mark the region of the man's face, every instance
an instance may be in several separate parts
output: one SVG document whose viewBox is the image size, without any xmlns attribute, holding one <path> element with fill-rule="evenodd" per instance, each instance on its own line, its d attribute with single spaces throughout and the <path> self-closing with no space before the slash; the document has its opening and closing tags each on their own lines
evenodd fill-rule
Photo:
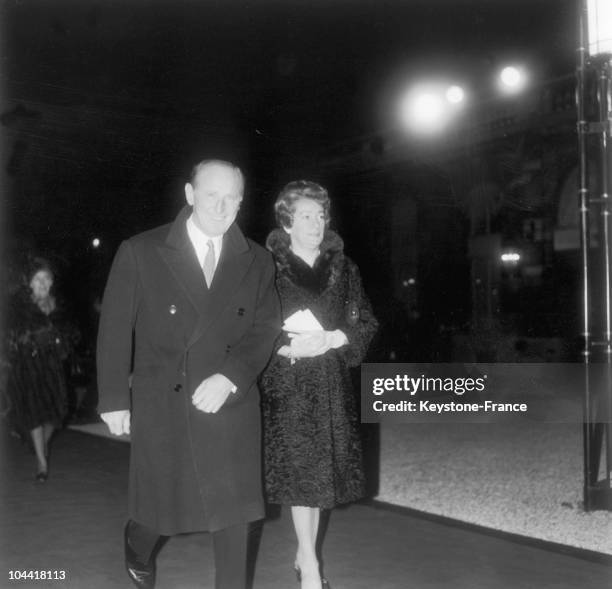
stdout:
<svg viewBox="0 0 612 589">
<path fill-rule="evenodd" d="M 242 176 L 238 170 L 222 164 L 210 163 L 200 169 L 193 184 L 189 183 L 185 184 L 185 192 L 187 203 L 193 207 L 195 225 L 207 235 L 212 237 L 224 234 L 236 218 L 242 198 L 244 186 Z"/>
<path fill-rule="evenodd" d="M 291 228 L 285 228 L 285 230 L 290 236 L 292 245 L 300 249 L 311 250 L 316 250 L 320 245 L 323 240 L 326 222 L 326 216 L 322 205 L 312 199 L 306 198 L 302 198 L 295 202 L 295 210 L 293 216 L 293 222 Z"/>
</svg>

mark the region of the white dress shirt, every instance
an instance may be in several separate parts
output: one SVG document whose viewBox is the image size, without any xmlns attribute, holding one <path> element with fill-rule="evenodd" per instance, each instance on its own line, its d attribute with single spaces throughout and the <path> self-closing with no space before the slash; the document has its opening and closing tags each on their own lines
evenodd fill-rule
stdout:
<svg viewBox="0 0 612 589">
<path fill-rule="evenodd" d="M 190 240 L 195 249 L 198 260 L 201 267 L 203 266 L 208 247 L 207 244 L 210 239 L 213 244 L 215 264 L 214 268 L 216 270 L 222 249 L 223 235 L 212 237 L 208 236 L 197 227 L 193 219 L 193 213 L 191 214 L 186 223 L 187 232 Z M 233 385 L 231 389 L 231 393 L 235 393 L 237 390 L 237 386 Z"/>
<path fill-rule="evenodd" d="M 197 227 L 193 219 L 193 213 L 188 219 L 186 223 L 187 231 L 189 238 L 195 249 L 198 260 L 201 267 L 203 266 L 205 257 L 207 252 L 207 244 L 210 239 L 213 244 L 215 264 L 214 268 L 216 270 L 222 249 L 223 235 L 213 237 L 209 237 Z"/>
</svg>

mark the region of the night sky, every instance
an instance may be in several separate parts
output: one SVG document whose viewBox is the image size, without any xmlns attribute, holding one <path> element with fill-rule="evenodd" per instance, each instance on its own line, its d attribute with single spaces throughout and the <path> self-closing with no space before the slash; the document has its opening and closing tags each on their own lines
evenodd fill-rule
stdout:
<svg viewBox="0 0 612 589">
<path fill-rule="evenodd" d="M 3 189 L 13 244 L 55 249 L 67 258 L 87 249 L 90 238 L 99 235 L 111 256 L 119 240 L 172 218 L 181 204 L 184 166 L 196 156 L 218 155 L 236 159 L 247 169 L 249 205 L 240 215 L 254 215 L 260 224 L 272 224 L 271 205 L 278 190 L 295 172 L 285 164 L 294 158 L 297 170 L 302 157 L 343 141 L 395 125 L 392 107 L 402 86 L 423 74 L 444 73 L 463 81 L 473 93 L 488 96 L 495 69 L 507 60 L 523 62 L 540 78 L 572 73 L 576 41 L 575 0 L 317 1 L 123 1 L 61 0 L 49 1 L 6 0 L 1 3 L 2 39 L 2 81 Z"/>
</svg>

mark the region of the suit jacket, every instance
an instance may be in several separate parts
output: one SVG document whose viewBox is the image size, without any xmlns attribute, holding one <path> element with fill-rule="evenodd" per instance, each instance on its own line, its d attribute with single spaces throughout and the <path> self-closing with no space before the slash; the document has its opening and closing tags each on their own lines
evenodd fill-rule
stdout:
<svg viewBox="0 0 612 589">
<path fill-rule="evenodd" d="M 224 236 L 221 256 L 209 291 L 184 224 L 192 209 L 185 207 L 173 223 L 138 235 L 122 243 L 115 258 L 105 290 L 98 337 L 97 363 L 100 413 L 131 408 L 131 447 L 129 500 L 129 517 L 165 535 L 202 530 L 216 530 L 264 516 L 261 489 L 260 415 L 257 377 L 268 361 L 280 327 L 279 303 L 274 285 L 274 266 L 269 253 L 243 235 L 234 223 Z M 190 398 L 199 384 L 212 373 L 224 373 L 238 388 L 216 414 L 204 413 L 193 406 Z"/>
</svg>

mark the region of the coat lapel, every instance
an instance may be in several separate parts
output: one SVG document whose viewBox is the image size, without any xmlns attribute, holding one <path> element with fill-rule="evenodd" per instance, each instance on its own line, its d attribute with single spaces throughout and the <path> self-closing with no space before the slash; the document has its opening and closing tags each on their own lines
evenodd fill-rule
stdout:
<svg viewBox="0 0 612 589">
<path fill-rule="evenodd" d="M 236 225 L 232 224 L 224 236 L 221 254 L 206 301 L 201 309 L 199 321 L 188 344 L 193 345 L 215 319 L 220 316 L 222 311 L 232 299 L 232 294 L 236 292 L 253 261 L 254 255 L 245 237 Z"/>
<path fill-rule="evenodd" d="M 184 290 L 195 309 L 200 313 L 205 305 L 209 295 L 204 276 L 195 251 L 188 236 L 186 228 L 186 221 L 191 213 L 190 207 L 185 207 L 171 226 L 165 245 L 157 247 L 160 255 L 169 268 L 175 278 L 178 285 Z"/>
<path fill-rule="evenodd" d="M 222 310 L 231 299 L 231 294 L 236 291 L 252 262 L 254 255 L 246 239 L 238 227 L 234 223 L 224 235 L 221 253 L 210 289 L 208 288 L 194 249 L 186 231 L 186 222 L 191 212 L 191 207 L 185 207 L 179 214 L 171 226 L 165 244 L 158 248 L 162 258 L 169 268 L 179 285 L 185 292 L 199 315 L 188 341 L 188 347 L 194 344 L 201 336 L 212 321 L 220 315 Z"/>
</svg>

